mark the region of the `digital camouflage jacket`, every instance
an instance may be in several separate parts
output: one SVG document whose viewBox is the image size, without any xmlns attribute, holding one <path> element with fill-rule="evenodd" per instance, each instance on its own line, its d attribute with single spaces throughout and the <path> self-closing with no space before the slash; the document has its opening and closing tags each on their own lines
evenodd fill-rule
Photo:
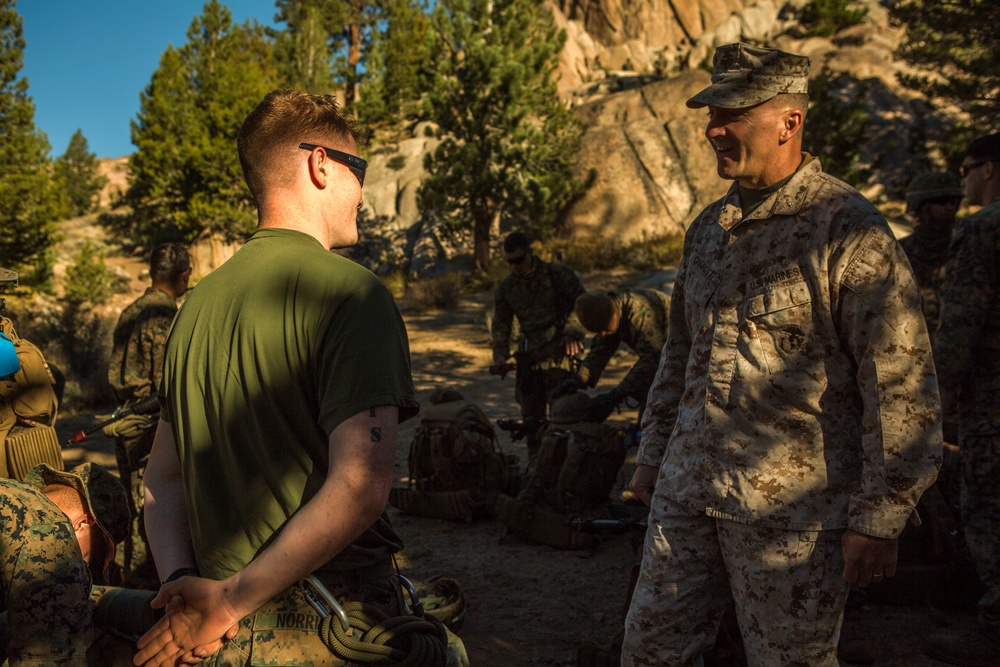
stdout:
<svg viewBox="0 0 1000 667">
<path fill-rule="evenodd" d="M 615 333 L 607 336 L 598 334 L 593 339 L 589 353 L 581 364 L 580 375 L 591 386 L 595 386 L 608 363 L 622 343 L 640 357 L 618 385 L 618 390 L 622 393 L 644 403 L 659 364 L 661 352 L 666 338 L 670 297 L 664 293 L 653 289 L 631 289 L 609 293 L 620 316 L 619 325 Z"/>
<path fill-rule="evenodd" d="M 506 357 L 510 351 L 513 317 L 517 317 L 522 335 L 529 351 L 541 351 L 538 361 L 558 359 L 562 354 L 557 345 L 546 345 L 565 330 L 568 321 L 577 322 L 573 312 L 576 298 L 584 292 L 584 288 L 575 273 L 568 267 L 558 262 L 547 263 L 536 257 L 534 271 L 525 276 L 508 275 L 498 286 L 495 292 L 495 309 L 492 332 L 494 354 Z M 570 328 L 578 338 L 583 339 L 583 329 L 576 324 Z"/>
<path fill-rule="evenodd" d="M 66 515 L 38 489 L 28 484 L 10 479 L 0 479 L 0 495 L 4 496 L 0 508 L 0 611 L 7 611 L 7 636 L 0 639 L 0 648 L 5 644 L 9 667 L 21 665 L 86 665 L 86 652 L 92 637 L 92 615 L 89 599 L 91 580 L 88 568 L 81 555 L 75 534 Z M 0 664 L 4 657 L 0 650 Z"/>
<path fill-rule="evenodd" d="M 789 530 L 851 529 L 873 536 L 892 538 L 900 534 L 923 490 L 933 482 L 940 462 L 942 441 L 938 395 L 928 336 L 913 275 L 885 220 L 870 203 L 848 185 L 823 173 L 819 161 L 812 159 L 744 219 L 736 183 L 725 197 L 708 206 L 689 228 L 671 304 L 668 339 L 642 423 L 643 433 L 637 462 L 660 467 L 656 493 L 713 516 Z"/>
<path fill-rule="evenodd" d="M 1000 297 L 1000 198 L 960 222 L 952 243 L 949 262 L 942 290 L 941 323 L 935 338 L 935 354 L 944 411 L 947 419 L 957 414 L 962 432 L 968 435 L 1000 434 Z"/>
<path fill-rule="evenodd" d="M 900 245 L 903 249 L 909 261 L 921 295 L 921 305 L 930 336 L 934 335 L 940 320 L 941 298 L 941 290 L 945 274 L 946 264 L 948 259 L 949 243 L 947 238 L 941 239 L 925 238 L 918 230 L 900 240 Z"/>
<path fill-rule="evenodd" d="M 113 347 L 108 373 L 108 379 L 120 402 L 132 401 L 154 395 L 158 389 L 163 371 L 164 351 L 168 332 L 177 309 L 175 298 L 160 289 L 149 287 L 144 294 L 127 307 L 121 314 L 113 335 Z"/>
</svg>

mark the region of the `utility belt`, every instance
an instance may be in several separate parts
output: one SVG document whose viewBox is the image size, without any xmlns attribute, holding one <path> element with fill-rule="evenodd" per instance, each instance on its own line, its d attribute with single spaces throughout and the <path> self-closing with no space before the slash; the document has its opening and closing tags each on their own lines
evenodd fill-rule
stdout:
<svg viewBox="0 0 1000 667">
<path fill-rule="evenodd" d="M 339 586 L 362 583 L 394 575 L 397 573 L 393 559 L 389 557 L 373 565 L 342 571 L 330 570 L 316 571 L 312 575 L 325 586 Z"/>
</svg>

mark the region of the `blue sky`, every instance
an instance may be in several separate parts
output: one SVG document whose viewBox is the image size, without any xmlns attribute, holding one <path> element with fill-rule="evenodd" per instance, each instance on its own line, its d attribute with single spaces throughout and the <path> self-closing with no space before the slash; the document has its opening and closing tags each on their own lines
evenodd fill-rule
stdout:
<svg viewBox="0 0 1000 667">
<path fill-rule="evenodd" d="M 149 82 L 167 45 L 178 47 L 186 42 L 186 33 L 194 17 L 200 14 L 207 0 L 17 0 L 15 10 L 22 16 L 25 42 L 24 66 L 19 75 L 29 80 L 29 94 L 35 102 L 35 125 L 48 135 L 53 157 L 63 154 L 75 130 L 81 129 L 91 151 L 99 157 L 121 157 L 135 151 L 130 139 L 130 121 L 139 112 L 139 95 Z M 275 12 L 274 0 L 223 0 L 238 24 L 250 18 L 271 26 Z"/>
</svg>

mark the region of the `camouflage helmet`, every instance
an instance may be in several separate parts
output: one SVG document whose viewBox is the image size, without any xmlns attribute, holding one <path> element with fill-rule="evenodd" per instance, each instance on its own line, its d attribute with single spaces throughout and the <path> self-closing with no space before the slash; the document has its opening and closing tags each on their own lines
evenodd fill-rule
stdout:
<svg viewBox="0 0 1000 667">
<path fill-rule="evenodd" d="M 954 174 L 947 172 L 928 172 L 916 176 L 909 184 L 905 197 L 907 211 L 915 211 L 920 205 L 926 201 L 938 198 L 949 197 L 961 199 L 963 192 L 960 179 Z"/>
<path fill-rule="evenodd" d="M 69 471 L 56 470 L 47 464 L 40 464 L 31 469 L 26 476 L 26 482 L 40 489 L 52 484 L 62 484 L 75 489 L 84 501 L 86 510 L 95 518 L 105 541 L 105 563 L 91 564 L 98 578 L 106 581 L 107 569 L 114 557 L 116 545 L 129 536 L 131 520 L 125 488 L 118 479 L 99 465 L 89 462 L 77 466 Z"/>
<path fill-rule="evenodd" d="M 602 332 L 608 328 L 615 313 L 615 305 L 611 296 L 607 292 L 591 291 L 580 295 L 575 301 L 575 312 L 582 326 L 591 332 Z"/>
<path fill-rule="evenodd" d="M 578 423 L 585 420 L 588 414 L 591 401 L 591 397 L 582 390 L 563 396 L 553 401 L 550 407 L 550 423 L 564 425 Z"/>
<path fill-rule="evenodd" d="M 714 54 L 712 84 L 689 99 L 686 104 L 691 109 L 709 106 L 724 108 L 746 108 L 762 103 L 782 93 L 807 94 L 810 59 L 775 49 L 753 46 L 742 42 L 719 46 Z"/>
</svg>

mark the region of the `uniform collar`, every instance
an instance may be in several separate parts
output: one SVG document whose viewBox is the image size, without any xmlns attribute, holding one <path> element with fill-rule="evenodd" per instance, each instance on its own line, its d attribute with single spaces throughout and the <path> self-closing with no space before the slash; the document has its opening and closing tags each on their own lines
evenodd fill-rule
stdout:
<svg viewBox="0 0 1000 667">
<path fill-rule="evenodd" d="M 744 218 L 740 202 L 738 182 L 733 183 L 724 199 L 722 209 L 718 222 L 726 231 L 730 231 L 740 223 L 749 221 L 769 218 L 776 215 L 797 215 L 806 205 L 810 189 L 807 184 L 823 171 L 819 159 L 813 156 L 793 174 L 787 183 L 760 203 L 752 213 Z"/>
</svg>

